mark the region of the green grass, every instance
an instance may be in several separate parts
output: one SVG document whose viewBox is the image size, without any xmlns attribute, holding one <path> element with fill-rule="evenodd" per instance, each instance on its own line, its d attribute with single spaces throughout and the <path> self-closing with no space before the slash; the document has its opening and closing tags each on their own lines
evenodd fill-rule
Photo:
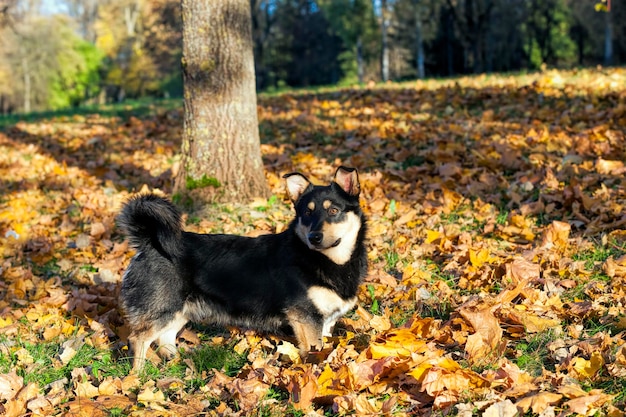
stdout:
<svg viewBox="0 0 626 417">
<path fill-rule="evenodd" d="M 297 410 L 295 408 L 290 402 L 289 394 L 286 391 L 276 387 L 270 387 L 264 399 L 267 403 L 260 406 L 254 415 L 258 417 L 301 417 L 305 415 L 303 411 Z M 284 404 L 288 404 L 285 410 L 276 407 L 271 403 L 275 402 Z"/>
<path fill-rule="evenodd" d="M 621 332 L 615 325 L 613 321 L 608 321 L 597 318 L 590 318 L 582 321 L 583 329 L 582 338 L 589 338 L 599 333 L 606 333 L 611 335 L 615 335 Z"/>
<path fill-rule="evenodd" d="M 27 114 L 0 115 L 0 129 L 12 126 L 21 121 L 28 122 L 36 122 L 42 120 L 56 118 L 70 118 L 82 117 L 96 114 L 108 117 L 119 117 L 123 119 L 127 119 L 131 117 L 145 117 L 158 114 L 167 111 L 175 109 L 182 109 L 183 103 L 182 98 L 163 99 L 149 98 L 150 97 L 136 100 L 127 100 L 121 103 L 117 103 L 101 105 L 88 105 L 77 107 L 51 111 L 32 112 Z"/>
<path fill-rule="evenodd" d="M 210 187 L 218 188 L 222 185 L 218 179 L 214 177 L 209 177 L 204 173 L 201 178 L 195 179 L 190 176 L 186 177 L 186 190 L 194 190 L 199 188 L 203 188 Z"/>
<path fill-rule="evenodd" d="M 367 290 L 371 300 L 370 311 L 372 314 L 376 315 L 380 315 L 381 313 L 379 302 L 375 294 L 375 290 L 374 286 L 370 284 L 371 285 L 367 285 Z"/>
<path fill-rule="evenodd" d="M 236 353 L 231 345 L 219 345 L 205 344 L 193 350 L 189 354 L 190 359 L 192 360 L 196 369 L 200 373 L 206 371 L 208 372 L 214 369 L 223 370 L 226 375 L 231 376 L 236 375 L 246 362 L 246 356 Z"/>
<path fill-rule="evenodd" d="M 506 225 L 509 216 L 509 212 L 508 212 L 505 210 L 500 210 L 497 215 L 496 218 L 496 223 L 499 225 Z"/>
<path fill-rule="evenodd" d="M 281 200 L 277 195 L 273 195 L 268 198 L 266 205 L 259 206 L 255 208 L 256 211 L 263 212 L 271 211 L 274 207 L 281 204 Z"/>
<path fill-rule="evenodd" d="M 186 390 L 194 390 L 198 389 L 206 383 L 206 378 L 210 376 L 215 369 L 223 372 L 229 376 L 235 376 L 246 363 L 246 356 L 236 353 L 233 349 L 233 344 L 227 345 L 218 345 L 208 344 L 202 344 L 198 347 L 187 352 L 181 354 L 180 358 L 171 359 L 158 364 L 147 361 L 141 374 L 143 380 L 157 380 L 164 377 L 171 377 L 178 378 L 186 381 Z M 188 370 L 187 359 L 191 360 L 195 369 L 195 373 L 192 378 L 187 378 Z"/>
<path fill-rule="evenodd" d="M 434 297 L 420 305 L 419 313 L 420 317 L 430 317 L 439 320 L 446 321 L 450 319 L 451 313 L 456 309 L 449 300 L 443 299 L 438 299 Z"/>
<path fill-rule="evenodd" d="M 397 252 L 393 251 L 389 251 L 384 254 L 384 256 L 386 263 L 385 271 L 391 274 L 397 273 L 398 271 L 397 265 L 399 261 L 399 255 Z"/>
<path fill-rule="evenodd" d="M 547 347 L 547 344 L 557 339 L 557 334 L 552 330 L 548 330 L 537 334 L 528 335 L 526 340 L 520 342 L 515 345 L 516 351 L 516 363 L 521 369 L 526 371 L 533 376 L 537 377 L 541 375 L 544 369 L 554 371 L 554 364 L 550 358 L 550 353 Z"/>
<path fill-rule="evenodd" d="M 582 282 L 579 283 L 574 287 L 565 291 L 562 296 L 563 301 L 571 301 L 576 302 L 583 301 L 592 300 L 592 298 L 589 294 L 590 291 L 593 291 L 593 288 L 599 284 L 605 285 L 610 282 L 611 278 L 604 274 L 600 273 L 596 273 L 588 277 Z"/>
<path fill-rule="evenodd" d="M 593 247 L 574 254 L 571 258 L 575 261 L 580 261 L 584 262 L 585 268 L 590 271 L 594 270 L 609 258 L 612 256 L 616 258 L 626 253 L 626 243 L 619 243 L 614 241 L 610 241 L 605 245 L 598 243 Z"/>
<path fill-rule="evenodd" d="M 130 362 L 115 360 L 110 350 L 99 350 L 86 343 L 82 344 L 72 359 L 65 366 L 59 361 L 58 357 L 62 350 L 62 342 L 55 340 L 47 342 L 34 343 L 29 341 L 23 341 L 18 338 L 9 343 L 8 339 L 0 339 L 0 343 L 3 347 L 3 353 L 0 357 L 0 372 L 5 373 L 17 368 L 17 373 L 24 378 L 25 383 L 35 382 L 40 386 L 44 386 L 52 382 L 66 378 L 71 380 L 71 372 L 75 369 L 89 366 L 94 376 L 99 379 L 109 376 L 121 377 L 130 373 Z"/>
</svg>

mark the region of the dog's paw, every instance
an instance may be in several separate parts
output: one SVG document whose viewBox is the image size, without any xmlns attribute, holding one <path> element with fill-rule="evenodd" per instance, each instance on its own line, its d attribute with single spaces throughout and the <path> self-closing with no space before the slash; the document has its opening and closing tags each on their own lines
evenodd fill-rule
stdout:
<svg viewBox="0 0 626 417">
<path fill-rule="evenodd" d="M 176 346 L 171 344 L 167 344 L 165 345 L 159 346 L 158 350 L 157 352 L 160 357 L 165 360 L 170 360 L 179 355 Z"/>
</svg>

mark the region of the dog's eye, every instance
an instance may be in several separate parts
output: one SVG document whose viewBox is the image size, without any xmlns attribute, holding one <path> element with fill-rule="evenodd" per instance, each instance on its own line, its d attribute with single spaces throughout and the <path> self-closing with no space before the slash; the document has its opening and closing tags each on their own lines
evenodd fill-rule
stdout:
<svg viewBox="0 0 626 417">
<path fill-rule="evenodd" d="M 335 207 L 331 207 L 328 211 L 328 213 L 330 216 L 334 216 L 338 214 L 339 214 L 339 209 Z"/>
<path fill-rule="evenodd" d="M 304 215 L 307 216 L 311 216 L 312 212 L 312 210 L 308 209 L 307 208 L 304 212 Z"/>
</svg>

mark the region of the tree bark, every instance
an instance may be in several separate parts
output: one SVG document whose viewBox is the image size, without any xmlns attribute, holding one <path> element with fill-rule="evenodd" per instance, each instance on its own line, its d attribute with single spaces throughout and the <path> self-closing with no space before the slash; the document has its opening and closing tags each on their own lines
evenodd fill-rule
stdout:
<svg viewBox="0 0 626 417">
<path fill-rule="evenodd" d="M 421 5 L 419 4 L 419 0 L 414 0 L 415 14 L 415 18 L 416 52 L 416 61 L 417 75 L 418 79 L 425 79 L 425 61 L 424 46 L 422 30 L 422 18 Z"/>
<path fill-rule="evenodd" d="M 261 156 L 257 116 L 250 6 L 249 0 L 182 0 L 183 39 L 184 122 L 181 165 L 175 183 L 175 193 L 190 198 L 195 202 L 234 201 L 246 201 L 254 197 L 267 197 L 269 192 L 266 184 Z"/>
<path fill-rule="evenodd" d="M 613 61 L 613 32 L 612 28 L 611 13 L 609 8 L 605 13 L 605 21 L 604 54 L 604 65 L 608 66 L 612 65 Z M 609 5 L 610 8 L 610 2 Z"/>
<path fill-rule="evenodd" d="M 381 48 L 381 77 L 383 82 L 387 82 L 389 79 L 389 53 L 388 34 L 388 30 L 389 20 L 387 6 L 387 0 L 382 0 L 381 5 Z"/>
<path fill-rule="evenodd" d="M 357 40 L 356 49 L 357 71 L 358 80 L 359 84 L 364 84 L 364 69 L 365 63 L 364 65 L 363 49 L 361 36 L 359 36 Z"/>
</svg>

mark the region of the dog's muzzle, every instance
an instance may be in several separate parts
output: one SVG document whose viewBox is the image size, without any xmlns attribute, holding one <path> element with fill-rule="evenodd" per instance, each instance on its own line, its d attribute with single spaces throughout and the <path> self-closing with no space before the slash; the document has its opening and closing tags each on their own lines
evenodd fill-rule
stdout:
<svg viewBox="0 0 626 417">
<path fill-rule="evenodd" d="M 322 243 L 323 239 L 323 233 L 319 232 L 312 232 L 308 233 L 307 237 L 310 243 L 314 246 L 318 246 Z"/>
<path fill-rule="evenodd" d="M 322 232 L 309 232 L 307 236 L 307 238 L 310 244 L 314 247 L 319 250 L 324 249 L 333 248 L 337 246 L 341 243 L 341 238 L 337 239 L 332 245 L 324 247 L 322 246 L 324 236 Z"/>
</svg>

